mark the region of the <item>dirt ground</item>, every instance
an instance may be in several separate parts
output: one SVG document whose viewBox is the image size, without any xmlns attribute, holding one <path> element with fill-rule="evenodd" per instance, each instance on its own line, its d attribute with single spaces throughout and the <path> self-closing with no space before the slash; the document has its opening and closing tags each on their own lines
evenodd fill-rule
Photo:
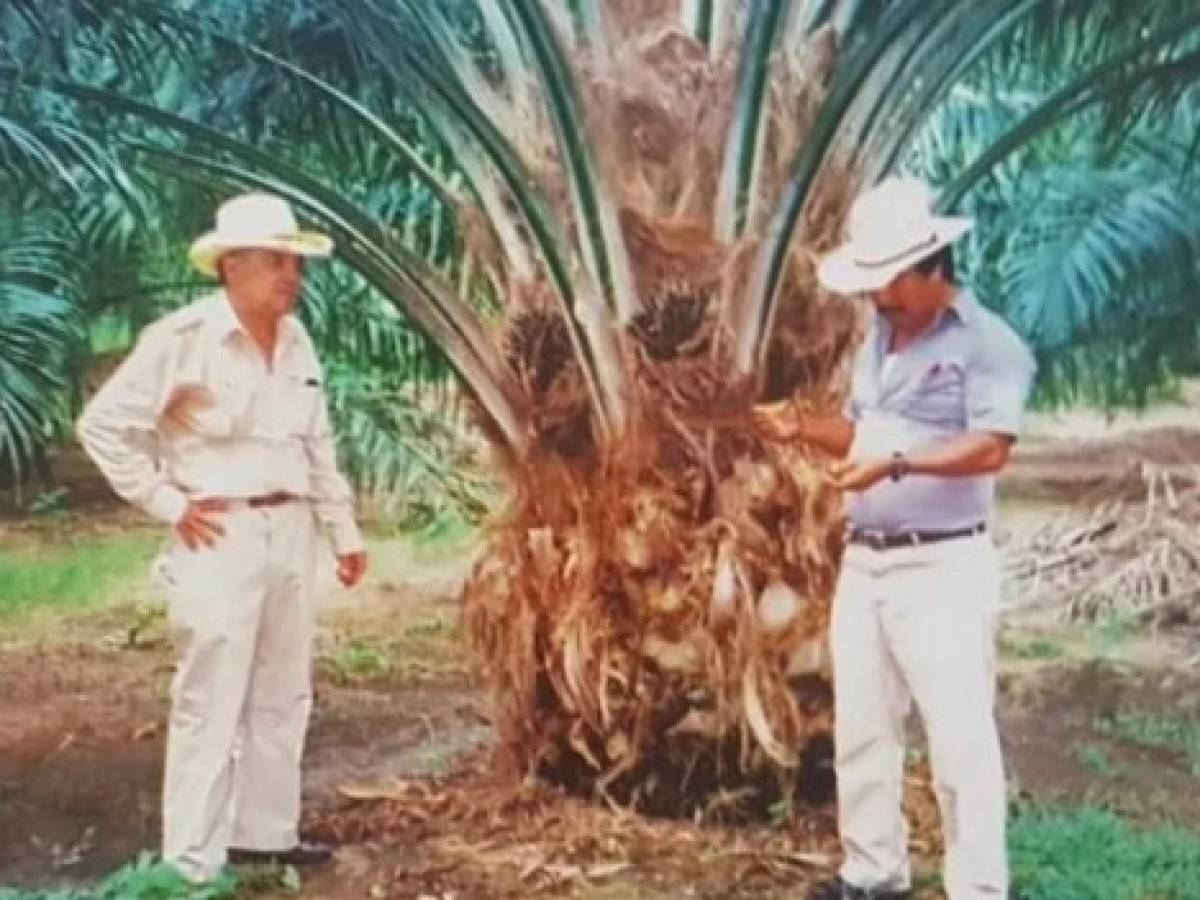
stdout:
<svg viewBox="0 0 1200 900">
<path fill-rule="evenodd" d="M 377 547 L 377 566 L 363 589 L 334 598 L 323 616 L 315 707 L 306 758 L 306 831 L 340 844 L 335 868 L 306 880 L 299 896 L 315 898 L 427 898 L 463 900 L 516 897 L 639 898 L 791 898 L 837 864 L 832 809 L 810 810 L 799 829 L 731 828 L 648 820 L 562 796 L 544 786 L 507 780 L 492 762 L 486 700 L 476 687 L 459 641 L 455 589 L 470 559 L 467 545 L 433 555 L 401 540 Z M 158 842 L 158 798 L 171 657 L 163 623 L 137 618 L 141 596 L 50 629 L 26 628 L 0 636 L 0 886 L 53 886 L 84 883 L 118 867 Z M 1171 747 L 1149 747 L 1100 726 L 1122 714 L 1196 716 L 1200 684 L 1193 645 L 1168 635 L 1106 634 L 1067 630 L 1006 633 L 999 711 L 1016 796 L 1111 803 L 1140 820 L 1200 827 L 1199 762 Z M 1174 428 L 1133 434 L 1115 441 L 1041 439 L 1023 453 L 1003 486 L 1009 501 L 1050 510 L 1124 474 L 1146 458 L 1173 466 L 1200 460 L 1200 433 Z M 934 815 L 919 759 L 911 780 L 910 814 L 925 821 Z M 935 828 L 928 821 L 913 830 L 922 871 L 936 866 Z M 127 517 L 106 513 L 97 527 L 133 527 Z M 21 530 L 10 524 L 0 541 Z"/>
</svg>

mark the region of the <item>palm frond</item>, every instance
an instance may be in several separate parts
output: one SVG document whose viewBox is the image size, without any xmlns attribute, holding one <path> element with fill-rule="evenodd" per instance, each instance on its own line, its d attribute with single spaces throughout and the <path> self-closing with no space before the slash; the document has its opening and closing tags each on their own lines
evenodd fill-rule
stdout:
<svg viewBox="0 0 1200 900">
<path fill-rule="evenodd" d="M 873 183 L 893 171 L 902 152 L 909 147 L 912 137 L 944 101 L 952 86 L 958 84 L 964 73 L 987 56 L 1042 4 L 1044 0 L 1003 1 L 978 4 L 971 15 L 964 15 L 957 10 L 944 17 L 945 26 L 932 33 L 933 41 L 912 57 L 915 64 L 896 76 L 909 88 L 884 92 L 878 105 L 864 120 L 864 126 L 858 138 L 859 158 L 863 160 L 865 183 Z"/>
<path fill-rule="evenodd" d="M 68 362 L 82 337 L 79 303 L 80 286 L 74 278 L 70 242 L 51 233 L 34 233 L 31 222 L 28 230 L 8 230 L 0 236 L 0 470 L 20 484 L 65 419 L 67 411 L 62 401 L 71 379 Z"/>
<path fill-rule="evenodd" d="M 1107 104 L 1115 106 L 1120 114 L 1147 101 L 1147 89 L 1152 97 L 1166 93 L 1174 96 L 1200 74 L 1200 50 L 1191 50 L 1164 60 L 1157 57 L 1156 53 L 1177 43 L 1181 36 L 1200 27 L 1200 13 L 1193 12 L 1139 38 L 1132 47 L 1092 67 L 1042 101 L 994 142 L 943 191 L 941 201 L 942 208 L 953 208 L 971 188 L 1007 155 L 1026 145 L 1035 137 L 1067 118 L 1093 106 Z"/>
<path fill-rule="evenodd" d="M 1195 314 L 1195 298 L 1200 290 L 1200 275 L 1194 268 L 1182 272 L 1160 273 L 1129 286 L 1124 311 L 1114 314 L 1097 329 L 1073 334 L 1066 342 L 1035 347 L 1039 362 L 1039 377 L 1033 400 L 1043 406 L 1094 406 L 1109 410 L 1142 407 L 1152 402 L 1175 401 L 1183 379 L 1200 373 L 1200 321 Z"/>
<path fill-rule="evenodd" d="M 423 7 L 406 0 L 398 17 L 365 3 L 356 5 L 349 27 L 354 27 L 382 65 L 396 74 L 396 82 L 410 92 L 418 105 L 430 112 L 427 120 L 445 137 L 449 128 L 459 128 L 473 140 L 499 173 L 514 202 L 520 210 L 544 262 L 600 428 L 609 435 L 623 430 L 625 400 L 614 378 L 608 352 L 597 347 L 610 329 L 588 307 L 591 300 L 585 287 L 582 293 L 573 269 L 566 232 L 552 212 L 535 178 L 491 116 L 474 102 L 468 89 L 454 77 L 454 69 L 441 52 L 444 41 L 435 33 Z M 381 42 L 381 35 L 395 34 L 398 24 L 407 28 L 401 35 L 408 43 L 399 45 Z"/>
<path fill-rule="evenodd" d="M 328 100 L 332 109 L 350 116 L 380 138 L 387 149 L 395 154 L 432 192 L 445 209 L 460 214 L 463 201 L 448 180 L 422 157 L 421 152 L 391 125 L 362 102 L 323 78 L 261 47 L 228 37 L 208 27 L 151 9 L 144 14 L 186 33 L 201 34 L 218 44 L 264 61 L 310 88 L 318 96 Z M 493 173 L 483 162 L 472 147 L 456 140 L 457 132 L 451 131 L 446 135 L 454 142 L 456 162 L 466 177 L 468 187 L 479 203 L 489 227 L 517 276 L 528 281 L 533 277 L 534 265 L 520 231 L 520 225 L 507 206 Z M 515 48 L 505 44 L 504 58 L 511 64 Z M 499 30 L 500 22 L 492 22 Z"/>
<path fill-rule="evenodd" d="M 1166 273 L 1195 270 L 1200 253 L 1200 217 L 1191 198 L 1181 195 L 1172 181 L 1149 182 L 1139 173 L 1108 173 L 1049 171 L 1041 182 L 1037 217 L 1019 223 L 1005 277 L 1008 314 L 1037 345 L 1062 346 L 1091 332 L 1102 331 L 1107 322 L 1124 319 L 1136 311 L 1126 305 L 1140 295 L 1137 284 L 1161 279 Z"/>
<path fill-rule="evenodd" d="M 767 89 L 773 53 L 782 28 L 786 22 L 787 2 L 753 4 L 747 20 L 747 31 L 741 56 L 734 116 L 727 137 L 718 189 L 715 233 L 719 240 L 731 241 L 741 236 L 746 228 L 755 179 L 754 172 L 761 161 L 762 145 L 770 95 Z"/>
<path fill-rule="evenodd" d="M 513 0 L 515 12 L 533 56 L 556 130 L 561 154 L 570 177 L 571 191 L 586 264 L 605 301 L 616 312 L 619 323 L 626 324 L 642 309 L 635 289 L 627 248 L 618 223 L 616 207 L 610 191 L 599 174 L 588 138 L 575 77 L 539 0 Z"/>
<path fill-rule="evenodd" d="M 605 41 L 605 32 L 606 20 L 604 0 L 567 0 L 575 26 L 576 35 L 581 42 L 587 42 L 597 46 Z M 548 3 L 546 12 L 550 12 L 552 8 Z"/>
<path fill-rule="evenodd" d="M 502 81 L 511 90 L 519 90 L 520 85 L 528 70 L 525 54 L 511 19 L 512 11 L 508 5 L 503 5 L 497 0 L 482 0 L 479 6 L 484 25 L 495 51 L 502 76 Z"/>
<path fill-rule="evenodd" d="M 16 183 L 25 178 L 59 180 L 73 186 L 77 186 L 75 175 L 61 153 L 52 146 L 54 136 L 43 133 L 36 126 L 32 127 L 0 114 L 0 172 L 6 172 Z"/>
<path fill-rule="evenodd" d="M 713 45 L 716 32 L 716 21 L 718 14 L 718 0 L 684 0 L 682 13 L 686 28 L 704 46 L 709 47 Z"/>
<path fill-rule="evenodd" d="M 802 149 L 791 167 L 791 175 L 771 219 L 766 238 L 756 254 L 745 300 L 733 308 L 730 325 L 733 336 L 733 365 L 735 375 L 743 378 L 755 372 L 761 360 L 774 318 L 779 289 L 798 220 L 820 171 L 829 159 L 830 150 L 846 117 L 859 97 L 864 85 L 882 63 L 896 64 L 896 59 L 888 51 L 906 34 L 923 34 L 932 28 L 941 11 L 941 3 L 927 3 L 922 0 L 898 0 L 875 30 L 863 39 L 854 52 L 844 63 Z"/>
</svg>

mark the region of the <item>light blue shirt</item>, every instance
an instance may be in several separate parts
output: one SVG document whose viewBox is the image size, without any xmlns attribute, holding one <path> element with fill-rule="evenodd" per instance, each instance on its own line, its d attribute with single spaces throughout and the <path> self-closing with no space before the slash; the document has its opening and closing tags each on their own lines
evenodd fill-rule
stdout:
<svg viewBox="0 0 1200 900">
<path fill-rule="evenodd" d="M 884 318 L 876 316 L 855 359 L 847 415 L 857 424 L 850 458 L 860 460 L 877 459 L 897 451 L 912 455 L 972 431 L 1017 435 L 1036 365 L 1030 352 L 1008 325 L 964 291 L 928 332 L 885 363 L 892 330 Z M 909 475 L 897 482 L 887 479 L 858 494 L 850 495 L 848 516 L 854 526 L 894 531 L 960 529 L 988 520 L 994 502 L 994 475 L 954 476 Z"/>
</svg>

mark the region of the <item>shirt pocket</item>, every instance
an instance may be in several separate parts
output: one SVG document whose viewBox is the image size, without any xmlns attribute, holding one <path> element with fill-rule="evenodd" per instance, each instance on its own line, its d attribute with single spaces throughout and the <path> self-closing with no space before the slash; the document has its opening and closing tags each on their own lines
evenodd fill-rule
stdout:
<svg viewBox="0 0 1200 900">
<path fill-rule="evenodd" d="M 965 400 L 965 367 L 960 360 L 944 360 L 930 363 L 920 376 L 903 409 L 904 416 L 928 425 L 961 429 L 965 428 L 966 419 Z"/>
<path fill-rule="evenodd" d="M 324 402 L 321 380 L 317 372 L 303 372 L 289 374 L 284 384 L 282 418 L 283 429 L 289 437 L 303 439 L 311 436 L 316 427 L 319 404 Z"/>
</svg>

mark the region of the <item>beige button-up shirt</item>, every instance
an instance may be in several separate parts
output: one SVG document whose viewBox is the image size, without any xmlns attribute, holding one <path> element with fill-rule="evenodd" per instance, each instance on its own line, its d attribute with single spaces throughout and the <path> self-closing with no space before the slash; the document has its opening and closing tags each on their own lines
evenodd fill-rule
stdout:
<svg viewBox="0 0 1200 900">
<path fill-rule="evenodd" d="M 157 518 L 174 525 L 183 516 L 189 497 L 245 498 L 282 491 L 311 500 L 318 520 L 328 530 L 338 555 L 362 549 L 362 539 L 354 521 L 350 488 L 338 470 L 319 364 L 312 343 L 302 325 L 290 316 L 281 322 L 274 358 L 270 365 L 236 316 L 223 290 L 169 315 L 146 328 L 131 354 L 89 403 L 78 424 L 81 443 L 120 496 Z"/>
</svg>

